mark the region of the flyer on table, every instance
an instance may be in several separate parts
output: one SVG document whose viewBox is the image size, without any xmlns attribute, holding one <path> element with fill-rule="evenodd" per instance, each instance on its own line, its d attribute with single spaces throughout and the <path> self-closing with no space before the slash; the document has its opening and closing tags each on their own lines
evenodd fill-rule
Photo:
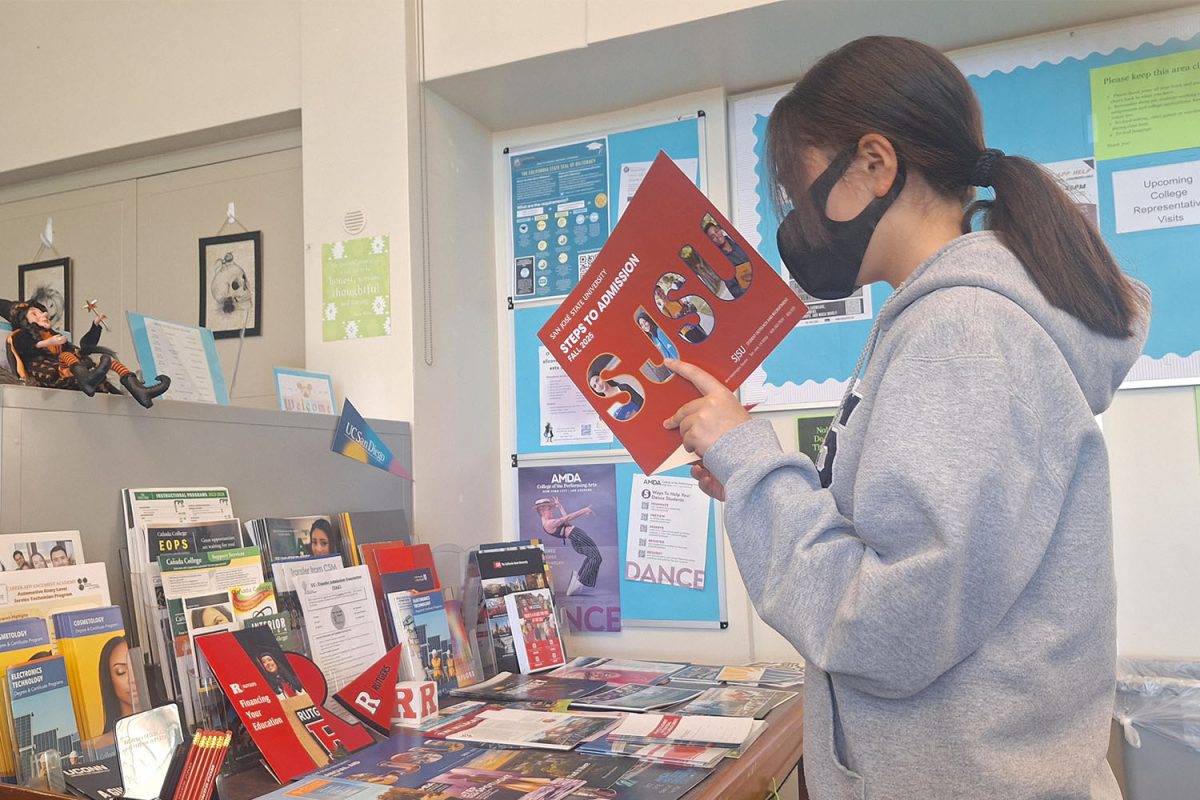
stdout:
<svg viewBox="0 0 1200 800">
<path fill-rule="evenodd" d="M 614 231 L 585 276 L 539 333 L 539 337 L 645 473 L 652 473 L 694 460 L 683 450 L 679 433 L 663 429 L 662 422 L 700 394 L 696 388 L 664 367 L 663 358 L 677 358 L 705 369 L 732 390 L 739 386 L 806 313 L 806 307 L 716 208 L 664 154 L 660 153 Z"/>
</svg>

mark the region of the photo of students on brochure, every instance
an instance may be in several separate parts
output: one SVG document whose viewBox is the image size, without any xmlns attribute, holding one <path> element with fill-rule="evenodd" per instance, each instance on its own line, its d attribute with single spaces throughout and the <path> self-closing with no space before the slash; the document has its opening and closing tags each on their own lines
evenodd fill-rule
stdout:
<svg viewBox="0 0 1200 800">
<path fill-rule="evenodd" d="M 334 555 L 342 556 L 344 565 L 351 565 L 344 551 L 340 521 L 336 515 L 318 515 L 304 517 L 272 518 L 266 519 L 268 550 L 273 560 L 283 560 Z"/>
<path fill-rule="evenodd" d="M 215 633 L 195 639 L 196 645 L 277 779 L 286 781 L 329 763 L 339 743 L 323 739 L 322 735 L 328 728 L 327 716 L 318 705 L 318 700 L 310 696 L 270 631 L 262 627 L 224 633 Z"/>
<path fill-rule="evenodd" d="M 536 538 L 542 541 L 552 577 L 554 600 L 572 631 L 617 631 L 621 629 L 616 482 L 615 465 L 609 464 L 547 467 L 521 467 L 518 472 L 520 538 Z"/>
<path fill-rule="evenodd" d="M 6 571 L 50 568 L 72 566 L 85 563 L 78 530 L 37 533 L 0 535 L 0 570 Z"/>
</svg>

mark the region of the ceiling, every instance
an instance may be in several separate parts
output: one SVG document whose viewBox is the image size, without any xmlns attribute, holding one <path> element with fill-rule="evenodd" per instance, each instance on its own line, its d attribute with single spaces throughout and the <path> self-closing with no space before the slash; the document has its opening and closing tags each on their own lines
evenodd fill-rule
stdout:
<svg viewBox="0 0 1200 800">
<path fill-rule="evenodd" d="M 722 85 L 731 93 L 792 82 L 822 54 L 848 41 L 869 34 L 901 35 L 918 39 L 946 51 L 1116 19 L 1191 6 L 1200 14 L 1200 6 L 1178 0 L 788 0 L 517 62 L 430 81 L 425 85 L 494 131 L 503 131 L 620 109 Z"/>
</svg>

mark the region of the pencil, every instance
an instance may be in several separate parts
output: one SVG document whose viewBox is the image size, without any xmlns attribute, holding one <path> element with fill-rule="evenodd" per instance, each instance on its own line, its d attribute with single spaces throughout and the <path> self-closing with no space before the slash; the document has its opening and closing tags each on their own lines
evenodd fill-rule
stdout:
<svg viewBox="0 0 1200 800">
<path fill-rule="evenodd" d="M 203 772 L 212 747 L 212 742 L 215 736 L 214 732 L 206 730 L 201 738 L 195 762 L 187 783 L 183 788 L 183 794 L 178 800 L 194 800 L 197 794 Z"/>
<path fill-rule="evenodd" d="M 192 744 L 188 752 L 171 800 L 182 800 L 183 787 L 186 785 L 192 770 L 194 769 L 194 761 L 203 734 L 203 730 L 197 730 L 193 737 Z"/>
<path fill-rule="evenodd" d="M 215 787 L 216 778 L 224 761 L 232 735 L 231 731 L 226 731 L 223 735 L 219 736 L 208 764 L 202 785 L 197 800 L 209 800 Z"/>
</svg>

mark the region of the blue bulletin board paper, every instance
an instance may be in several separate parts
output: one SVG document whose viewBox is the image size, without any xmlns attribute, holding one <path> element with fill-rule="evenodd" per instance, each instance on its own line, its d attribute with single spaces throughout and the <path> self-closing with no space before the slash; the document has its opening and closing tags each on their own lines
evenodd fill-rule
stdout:
<svg viewBox="0 0 1200 800">
<path fill-rule="evenodd" d="M 1129 170 L 1200 162 L 1200 126 L 1188 148 L 1096 161 L 1092 109 L 1091 71 L 1118 64 L 1181 53 L 1195 52 L 1200 62 L 1200 36 L 1157 44 L 1134 42 L 1130 48 L 1106 46 L 1111 39 L 1138 35 L 1133 28 L 1107 33 L 1105 50 L 1080 56 L 1058 57 L 1046 46 L 1029 66 L 1007 63 L 998 48 L 986 55 L 1006 69 L 983 69 L 984 57 L 974 57 L 968 80 L 981 101 L 987 145 L 1046 164 L 1089 160 L 1095 167 L 1099 229 L 1123 269 L 1149 286 L 1153 296 L 1152 322 L 1145 350 L 1129 374 L 1126 386 L 1200 383 L 1200 325 L 1195 325 L 1195 298 L 1200 297 L 1200 272 L 1194 265 L 1194 254 L 1200 250 L 1200 224 L 1117 233 L 1113 177 Z M 766 407 L 828 405 L 837 404 L 868 335 L 871 320 L 857 320 L 834 325 L 799 327 L 765 361 L 760 372 L 744 385 L 741 399 Z M 771 265 L 781 265 L 775 241 L 778 219 L 767 189 L 764 154 L 764 133 L 771 108 L 790 87 L 730 100 L 735 225 Z M 876 313 L 890 294 L 890 286 L 875 284 L 871 304 Z M 1200 198 L 1200 187 L 1195 187 L 1192 199 Z M 1076 38 L 1070 47 L 1080 48 Z"/>
<path fill-rule="evenodd" d="M 1167 379 L 1185 383 L 1200 382 L 1200 325 L 1196 324 L 1195 298 L 1200 297 L 1200 271 L 1195 266 L 1195 254 L 1200 248 L 1200 226 L 1173 227 L 1117 234 L 1113 176 L 1124 171 L 1200 160 L 1200 127 L 1195 128 L 1191 148 L 1096 161 L 1100 231 L 1121 267 L 1151 288 L 1153 306 L 1150 330 L 1144 350 L 1127 379 L 1131 382 Z M 1082 59 L 1068 58 L 1059 63 L 1043 62 L 1031 68 L 967 76 L 982 104 L 987 145 L 1027 156 L 1041 163 L 1091 156 L 1094 147 L 1091 113 L 1090 73 L 1094 69 L 1167 54 L 1193 51 L 1200 60 L 1200 36 L 1184 41 L 1172 40 L 1160 45 L 1145 44 L 1133 50 L 1119 49 L 1107 54 L 1093 53 Z M 1195 187 L 1193 199 L 1200 196 L 1200 187 Z"/>
</svg>

